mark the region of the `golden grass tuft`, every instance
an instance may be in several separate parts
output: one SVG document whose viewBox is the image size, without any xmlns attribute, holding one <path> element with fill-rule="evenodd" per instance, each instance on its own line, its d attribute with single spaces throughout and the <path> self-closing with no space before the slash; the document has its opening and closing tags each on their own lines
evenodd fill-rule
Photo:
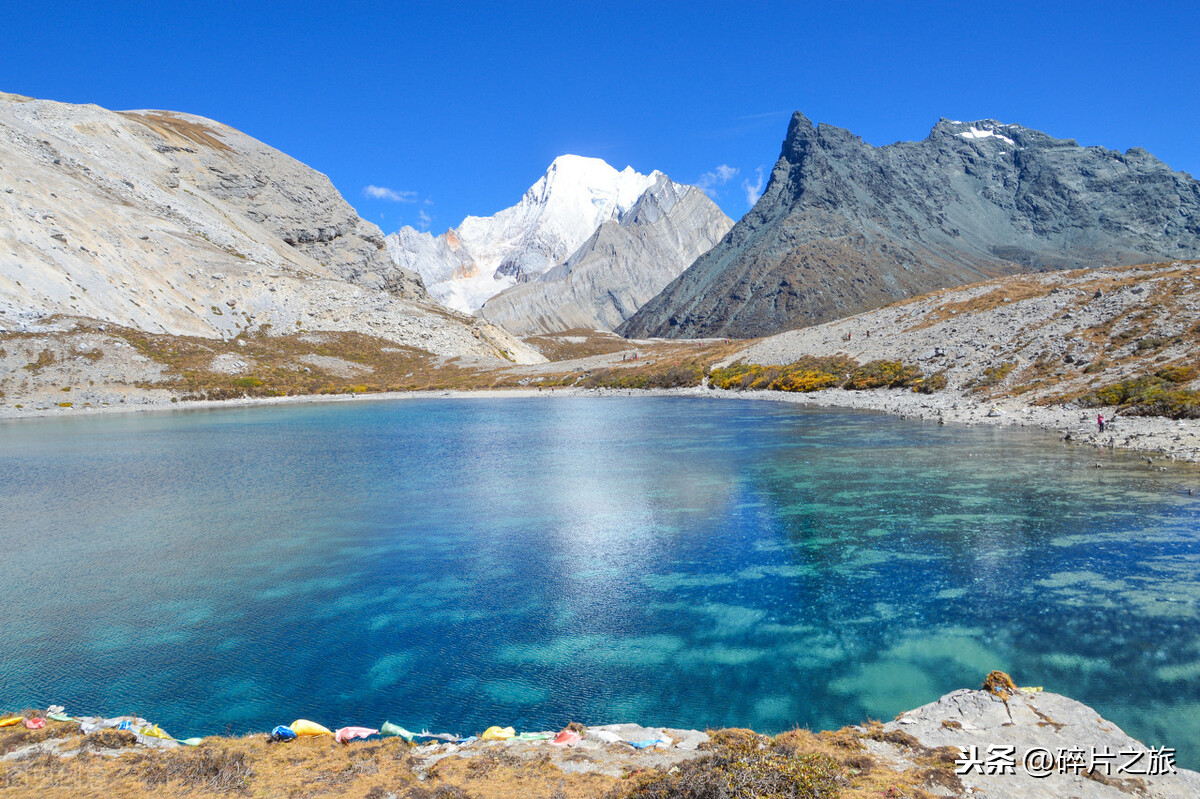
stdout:
<svg viewBox="0 0 1200 799">
<path fill-rule="evenodd" d="M 1011 677 L 1007 673 L 998 670 L 994 670 L 988 674 L 983 683 L 982 689 L 1002 697 L 1009 696 L 1016 692 L 1017 688 Z"/>
</svg>

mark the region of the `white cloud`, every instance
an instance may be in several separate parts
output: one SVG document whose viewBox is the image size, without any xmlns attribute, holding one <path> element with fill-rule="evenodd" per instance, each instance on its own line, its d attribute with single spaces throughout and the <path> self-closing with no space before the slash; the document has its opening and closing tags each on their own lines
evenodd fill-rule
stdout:
<svg viewBox="0 0 1200 799">
<path fill-rule="evenodd" d="M 718 193 L 714 187 L 724 185 L 738 174 L 739 170 L 725 164 L 721 164 L 713 170 L 702 174 L 696 183 L 709 197 L 715 199 Z"/>
<path fill-rule="evenodd" d="M 743 180 L 742 185 L 745 195 L 748 207 L 753 207 L 761 195 L 764 182 L 764 171 L 763 167 L 756 167 L 757 181 L 752 185 L 748 179 Z"/>
<path fill-rule="evenodd" d="M 427 230 L 432 222 L 432 217 L 424 209 L 420 209 L 418 213 L 419 227 L 423 230 Z"/>
<path fill-rule="evenodd" d="M 368 185 L 363 190 L 363 194 L 367 197 L 374 199 L 406 203 L 416 202 L 417 198 L 417 192 L 413 191 L 399 191 L 385 187 L 373 185 Z"/>
</svg>

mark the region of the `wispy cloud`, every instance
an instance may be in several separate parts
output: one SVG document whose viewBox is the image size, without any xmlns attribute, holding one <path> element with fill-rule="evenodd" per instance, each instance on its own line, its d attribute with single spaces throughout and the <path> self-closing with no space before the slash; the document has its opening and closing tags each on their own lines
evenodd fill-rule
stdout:
<svg viewBox="0 0 1200 799">
<path fill-rule="evenodd" d="M 757 120 L 762 119 L 775 118 L 792 113 L 786 110 L 782 110 L 780 111 L 775 111 L 738 116 L 735 120 L 742 121 Z"/>
<path fill-rule="evenodd" d="M 710 198 L 715 199 L 718 195 L 716 187 L 726 184 L 739 173 L 738 169 L 725 164 L 721 164 L 713 170 L 703 174 L 696 180 L 696 185 L 704 191 Z"/>
<path fill-rule="evenodd" d="M 418 225 L 423 230 L 428 230 L 429 227 L 432 221 L 432 216 L 423 209 L 420 209 L 418 213 Z"/>
<path fill-rule="evenodd" d="M 373 199 L 405 203 L 412 203 L 417 201 L 417 192 L 413 191 L 399 191 L 387 187 L 377 186 L 372 184 L 367 186 L 363 189 L 364 196 Z"/>
<path fill-rule="evenodd" d="M 756 172 L 757 178 L 755 183 L 751 184 L 749 179 L 744 179 L 741 185 L 744 191 L 748 207 L 753 207 L 761 195 L 764 181 L 764 170 L 761 166 L 756 168 Z"/>
</svg>

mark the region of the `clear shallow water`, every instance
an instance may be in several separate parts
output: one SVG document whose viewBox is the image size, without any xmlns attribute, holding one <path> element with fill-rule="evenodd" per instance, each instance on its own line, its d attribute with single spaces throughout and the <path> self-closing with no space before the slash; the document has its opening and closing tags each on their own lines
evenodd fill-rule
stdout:
<svg viewBox="0 0 1200 799">
<path fill-rule="evenodd" d="M 1186 493 L 1200 482 L 1196 467 L 1151 468 L 1138 457 L 1109 455 L 1025 430 L 946 427 L 866 413 L 795 408 L 771 403 L 655 398 L 369 402 L 37 421 L 0 425 L 0 708 L 65 704 L 70 712 L 140 713 L 179 735 L 261 730 L 305 716 L 332 725 L 384 722 L 466 733 L 498 722 L 528 729 L 629 720 L 678 726 L 832 727 L 917 706 L 955 688 L 977 686 L 992 667 L 1085 701 L 1147 743 L 1177 747 L 1181 765 L 1200 766 L 1200 499 Z"/>
</svg>

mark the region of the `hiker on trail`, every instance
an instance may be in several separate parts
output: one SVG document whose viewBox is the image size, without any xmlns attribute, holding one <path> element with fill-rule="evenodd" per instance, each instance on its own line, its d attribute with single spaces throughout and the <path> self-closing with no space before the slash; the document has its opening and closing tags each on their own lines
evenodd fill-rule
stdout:
<svg viewBox="0 0 1200 799">
<path fill-rule="evenodd" d="M 1104 432 L 1105 424 L 1105 420 L 1103 414 L 1098 414 L 1097 421 L 1100 434 Z"/>
</svg>

